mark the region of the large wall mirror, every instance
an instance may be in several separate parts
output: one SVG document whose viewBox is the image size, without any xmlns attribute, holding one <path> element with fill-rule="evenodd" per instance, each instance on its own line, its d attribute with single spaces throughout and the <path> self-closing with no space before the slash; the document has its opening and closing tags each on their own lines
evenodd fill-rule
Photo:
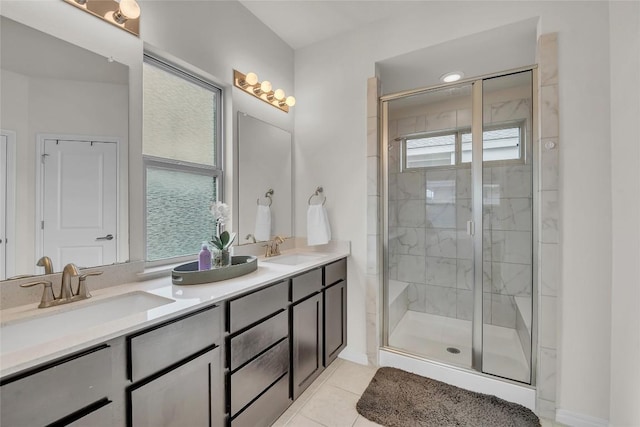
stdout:
<svg viewBox="0 0 640 427">
<path fill-rule="evenodd" d="M 36 264 L 44 256 L 51 258 L 53 271 L 59 272 L 64 264 L 72 261 L 82 268 L 127 261 L 129 257 L 128 208 L 128 172 L 129 70 L 126 66 L 2 16 L 0 22 L 1 59 L 0 64 L 1 95 L 0 127 L 2 135 L 0 150 L 0 237 L 0 280 L 23 275 L 44 274 L 45 268 Z"/>
<path fill-rule="evenodd" d="M 239 244 L 245 244 L 265 240 L 274 236 L 291 237 L 293 233 L 292 172 L 292 142 L 291 133 L 239 111 L 238 116 L 238 229 Z"/>
</svg>

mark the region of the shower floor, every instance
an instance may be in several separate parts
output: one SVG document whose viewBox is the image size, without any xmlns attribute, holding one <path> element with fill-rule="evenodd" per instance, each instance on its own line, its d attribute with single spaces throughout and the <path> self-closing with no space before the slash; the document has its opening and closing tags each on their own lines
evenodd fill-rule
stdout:
<svg viewBox="0 0 640 427">
<path fill-rule="evenodd" d="M 471 356 L 472 328 L 471 321 L 457 319 L 408 310 L 389 337 L 389 345 L 426 358 L 467 368 L 471 368 Z M 529 383 L 529 369 L 516 330 L 503 327 L 485 324 L 483 336 L 484 343 L 483 362 L 483 372 L 523 382 Z M 456 354 L 447 351 L 450 346 L 461 351 Z"/>
</svg>

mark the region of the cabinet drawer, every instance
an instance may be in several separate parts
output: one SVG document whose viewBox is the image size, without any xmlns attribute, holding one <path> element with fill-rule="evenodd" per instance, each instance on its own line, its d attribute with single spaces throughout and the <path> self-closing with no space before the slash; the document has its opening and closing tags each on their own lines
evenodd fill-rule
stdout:
<svg viewBox="0 0 640 427">
<path fill-rule="evenodd" d="M 234 370 L 261 352 L 281 339 L 288 336 L 288 314 L 286 310 L 279 314 L 259 324 L 237 336 L 231 338 L 229 348 L 230 353 L 229 364 L 229 369 Z"/>
<path fill-rule="evenodd" d="M 271 387 L 261 396 L 234 419 L 230 422 L 232 427 L 268 427 L 284 412 L 291 402 L 289 398 L 289 376 L 287 373 Z"/>
<path fill-rule="evenodd" d="M 218 375 L 222 368 L 221 361 L 220 347 L 216 347 L 179 366 L 163 375 L 130 387 L 127 391 L 128 419 L 128 425 L 134 427 L 180 426 L 189 427 L 219 426 L 220 417 L 216 414 L 223 412 L 223 395 L 216 383 L 220 382 Z"/>
<path fill-rule="evenodd" d="M 289 339 L 285 339 L 238 371 L 232 374 L 230 383 L 231 389 L 231 416 L 235 415 L 238 411 L 245 407 L 249 402 L 261 393 L 270 385 L 275 382 L 278 378 L 289 370 Z"/>
<path fill-rule="evenodd" d="M 341 280 L 346 281 L 347 275 L 346 258 L 342 259 L 332 263 L 325 266 L 325 280 L 324 285 L 327 286 L 331 285 Z"/>
<path fill-rule="evenodd" d="M 236 299 L 229 302 L 229 317 L 230 321 L 229 328 L 229 332 L 233 333 L 261 319 L 270 315 L 287 306 L 288 302 L 288 281 L 283 281 Z"/>
<path fill-rule="evenodd" d="M 222 332 L 222 320 L 223 308 L 218 305 L 205 309 L 127 337 L 127 347 L 129 354 L 128 376 L 131 381 L 137 381 L 172 365 L 209 346 L 220 343 Z"/>
<path fill-rule="evenodd" d="M 16 427 L 24 426 L 29 427 L 49 424 L 86 407 L 106 397 L 110 391 L 112 378 L 111 348 L 106 345 L 82 352 L 33 370 L 25 375 L 20 375 L 14 379 L 3 380 L 0 390 L 1 408 L 0 425 Z"/>
<path fill-rule="evenodd" d="M 315 269 L 292 279 L 292 301 L 295 302 L 317 291 L 321 290 L 322 286 L 322 269 Z"/>
</svg>

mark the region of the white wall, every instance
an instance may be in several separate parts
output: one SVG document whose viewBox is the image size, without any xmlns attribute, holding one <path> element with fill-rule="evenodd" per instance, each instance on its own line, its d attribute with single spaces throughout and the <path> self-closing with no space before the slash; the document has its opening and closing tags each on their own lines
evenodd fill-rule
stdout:
<svg viewBox="0 0 640 427">
<path fill-rule="evenodd" d="M 0 81 L 0 91 L 2 95 L 0 101 L 0 125 L 2 129 L 16 132 L 16 140 L 19 134 L 24 137 L 25 143 L 21 144 L 16 141 L 15 165 L 28 165 L 33 169 L 35 161 L 26 148 L 26 136 L 29 132 L 29 123 L 28 119 L 29 109 L 29 83 L 28 78 L 22 75 L 5 70 L 1 70 Z M 34 257 L 33 244 L 35 240 L 33 214 L 27 217 L 19 212 L 34 212 L 35 204 L 34 190 L 30 193 L 21 190 L 30 186 L 35 190 L 35 174 L 30 180 L 25 176 L 19 179 L 20 169 L 16 168 L 16 177 L 15 210 L 16 214 L 15 235 L 26 235 L 28 240 L 17 240 L 14 246 L 18 254 L 25 254 L 24 262 L 18 257 L 14 258 L 17 264 L 13 270 L 13 275 L 31 273 L 35 267 L 32 261 Z M 33 218 L 29 224 L 27 218 Z"/>
<path fill-rule="evenodd" d="M 613 237 L 612 258 L 613 267 L 612 286 L 611 378 L 611 414 L 610 421 L 612 426 L 623 426 L 640 425 L 640 341 L 640 226 L 640 136 L 640 30 L 640 2 L 611 2 L 609 7 L 610 17 L 611 98 L 612 194 L 613 217 L 612 232 Z"/>
<path fill-rule="evenodd" d="M 365 353 L 365 279 L 367 258 L 366 201 L 366 79 L 374 74 L 374 62 L 401 54 L 497 27 L 540 16 L 540 32 L 558 32 L 559 46 L 560 87 L 561 193 L 563 260 L 562 284 L 563 288 L 559 367 L 562 376 L 558 391 L 559 408 L 601 419 L 609 418 L 609 375 L 611 207 L 610 203 L 609 132 L 608 6 L 606 2 L 480 2 L 416 2 L 405 16 L 380 22 L 365 28 L 296 51 L 296 119 L 295 128 L 297 173 L 296 200 L 303 200 L 316 185 L 324 185 L 334 237 L 352 241 L 352 256 L 349 262 L 349 344 L 351 351 Z M 296 235 L 305 235 L 305 207 L 298 204 L 296 211 Z"/>
</svg>

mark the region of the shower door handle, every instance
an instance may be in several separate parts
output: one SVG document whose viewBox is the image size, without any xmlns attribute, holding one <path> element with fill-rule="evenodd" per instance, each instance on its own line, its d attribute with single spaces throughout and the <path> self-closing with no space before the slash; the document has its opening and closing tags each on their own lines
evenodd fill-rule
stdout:
<svg viewBox="0 0 640 427">
<path fill-rule="evenodd" d="M 475 223 L 472 221 L 467 221 L 467 234 L 473 236 L 475 233 Z"/>
</svg>

